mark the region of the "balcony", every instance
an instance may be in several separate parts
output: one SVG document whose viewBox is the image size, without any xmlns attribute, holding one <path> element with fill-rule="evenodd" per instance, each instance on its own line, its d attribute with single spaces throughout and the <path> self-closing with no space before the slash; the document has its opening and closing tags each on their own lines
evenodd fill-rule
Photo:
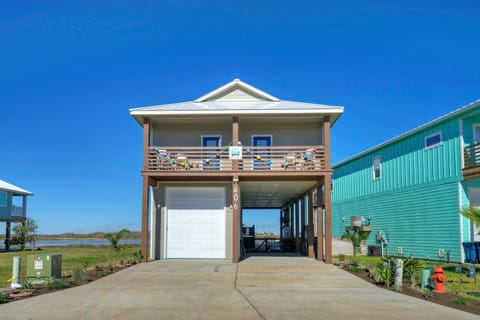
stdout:
<svg viewBox="0 0 480 320">
<path fill-rule="evenodd" d="M 464 147 L 464 161 L 462 173 L 465 179 L 470 179 L 480 177 L 480 143 L 477 143 Z"/>
<path fill-rule="evenodd" d="M 259 174 L 267 174 L 270 172 L 280 173 L 281 172 L 296 172 L 302 175 L 314 172 L 323 171 L 329 169 L 325 161 L 325 151 L 323 146 L 279 146 L 265 147 L 243 146 L 240 155 L 241 159 L 235 161 L 238 161 L 238 169 L 234 169 L 234 160 L 230 159 L 229 147 L 172 147 L 150 146 L 148 152 L 148 165 L 147 170 L 161 173 L 174 172 L 179 175 L 184 174 L 206 174 L 210 175 L 221 174 L 221 172 L 233 172 Z"/>
<path fill-rule="evenodd" d="M 26 219 L 26 213 L 23 207 L 13 205 L 11 211 L 11 217 L 15 222 L 15 220 L 19 221 Z"/>
</svg>

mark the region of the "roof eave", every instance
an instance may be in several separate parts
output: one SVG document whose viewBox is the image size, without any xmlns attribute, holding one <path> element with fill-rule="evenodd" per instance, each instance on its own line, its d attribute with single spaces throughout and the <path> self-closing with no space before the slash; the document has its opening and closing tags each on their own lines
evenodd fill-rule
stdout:
<svg viewBox="0 0 480 320">
<path fill-rule="evenodd" d="M 357 159 L 368 154 L 393 143 L 416 133 L 429 127 L 437 124 L 454 117 L 467 112 L 476 107 L 480 106 L 480 99 L 470 103 L 451 112 L 437 118 L 422 125 L 397 136 L 384 142 L 352 156 L 345 159 L 331 166 L 333 169 L 347 163 Z"/>
</svg>

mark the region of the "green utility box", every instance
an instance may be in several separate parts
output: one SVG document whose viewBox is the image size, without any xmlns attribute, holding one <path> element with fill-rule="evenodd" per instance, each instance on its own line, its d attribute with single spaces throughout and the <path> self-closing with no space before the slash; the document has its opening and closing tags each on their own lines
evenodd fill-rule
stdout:
<svg viewBox="0 0 480 320">
<path fill-rule="evenodd" d="M 32 255 L 27 257 L 26 278 L 29 280 L 36 280 L 43 281 L 54 278 L 57 279 L 62 279 L 62 255 L 58 254 L 40 254 L 38 255 Z"/>
</svg>

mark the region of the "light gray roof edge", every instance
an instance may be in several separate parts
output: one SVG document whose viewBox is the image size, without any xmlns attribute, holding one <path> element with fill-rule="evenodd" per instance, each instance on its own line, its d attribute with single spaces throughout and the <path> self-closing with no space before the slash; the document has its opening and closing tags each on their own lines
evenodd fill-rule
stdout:
<svg viewBox="0 0 480 320">
<path fill-rule="evenodd" d="M 15 194 L 22 195 L 33 195 L 33 193 L 7 182 L 3 180 L 0 180 L 0 190 L 2 191 L 6 191 L 11 192 Z"/>
<path fill-rule="evenodd" d="M 454 117 L 460 114 L 467 112 L 476 107 L 480 106 L 480 98 L 466 105 L 456 109 L 446 114 L 412 129 L 403 133 L 384 142 L 374 146 L 354 155 L 332 165 L 333 169 L 370 153 L 411 135 L 429 127 Z"/>
<path fill-rule="evenodd" d="M 335 109 L 344 108 L 343 106 L 329 105 L 306 102 L 304 102 L 287 100 L 271 101 L 257 100 L 259 101 L 245 100 L 238 100 L 234 101 L 207 101 L 203 102 L 189 101 L 174 103 L 165 104 L 148 106 L 143 107 L 131 108 L 129 110 L 131 114 L 135 114 L 135 112 L 140 111 L 159 111 L 158 108 L 169 107 L 174 106 L 187 105 L 189 104 L 199 106 L 211 104 L 240 103 L 248 103 L 252 104 L 259 103 L 264 103 L 275 104 L 288 103 L 302 105 L 307 106 L 318 107 L 326 109 Z"/>
</svg>

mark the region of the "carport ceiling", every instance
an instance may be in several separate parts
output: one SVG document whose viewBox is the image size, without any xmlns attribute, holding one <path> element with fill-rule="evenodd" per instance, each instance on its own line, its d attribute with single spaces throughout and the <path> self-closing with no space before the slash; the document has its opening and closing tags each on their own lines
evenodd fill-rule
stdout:
<svg viewBox="0 0 480 320">
<path fill-rule="evenodd" d="M 242 208 L 282 208 L 289 200 L 295 200 L 309 189 L 315 185 L 316 181 L 273 181 L 269 182 L 249 181 L 242 181 L 240 187 Z"/>
</svg>

